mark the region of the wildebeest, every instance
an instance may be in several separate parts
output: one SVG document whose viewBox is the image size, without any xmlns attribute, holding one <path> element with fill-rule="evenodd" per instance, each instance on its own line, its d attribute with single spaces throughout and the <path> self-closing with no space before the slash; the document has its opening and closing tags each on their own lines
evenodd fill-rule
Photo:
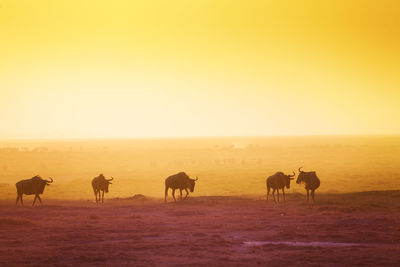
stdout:
<svg viewBox="0 0 400 267">
<path fill-rule="evenodd" d="M 49 176 L 50 180 L 45 180 L 43 179 L 38 175 L 35 176 L 29 179 L 22 180 L 16 183 L 17 192 L 16 205 L 18 204 L 18 200 L 20 200 L 22 206 L 23 204 L 23 197 L 22 199 L 23 194 L 28 195 L 33 195 L 34 193 L 35 197 L 32 205 L 33 207 L 37 199 L 39 199 L 40 203 L 43 204 L 39 195 L 43 193 L 45 186 L 48 185 L 53 182 L 53 179 Z"/>
<path fill-rule="evenodd" d="M 309 192 L 311 189 L 311 194 L 313 201 L 314 199 L 314 193 L 316 189 L 320 186 L 320 181 L 318 177 L 317 176 L 315 171 L 307 172 L 302 171 L 301 168 L 302 168 L 301 166 L 298 170 L 299 172 L 298 177 L 296 183 L 298 184 L 303 183 L 305 184 L 305 188 L 307 192 L 307 200 L 309 200 Z"/>
<path fill-rule="evenodd" d="M 182 201 L 182 190 L 186 190 L 186 195 L 184 199 L 185 200 L 189 194 L 188 189 L 192 192 L 194 191 L 195 183 L 198 179 L 198 177 L 195 178 L 197 179 L 192 179 L 184 172 L 180 172 L 178 173 L 170 176 L 166 178 L 165 183 L 165 203 L 167 200 L 168 189 L 171 188 L 172 190 L 172 195 L 174 199 L 174 201 L 176 201 L 175 196 L 175 190 L 178 189 L 180 190 L 180 198 Z"/>
<path fill-rule="evenodd" d="M 111 177 L 111 179 L 106 179 L 103 174 L 100 174 L 100 175 L 92 179 L 92 185 L 96 200 L 96 203 L 100 202 L 100 199 L 104 204 L 104 194 L 105 192 L 108 193 L 108 190 L 109 184 L 113 184 L 109 181 L 111 181 L 115 178 Z M 101 193 L 102 191 L 102 195 Z"/>
<path fill-rule="evenodd" d="M 282 172 L 278 172 L 273 175 L 268 177 L 266 181 L 267 191 L 267 201 L 271 187 L 273 190 L 272 194 L 275 202 L 276 203 L 275 195 L 275 191 L 277 191 L 278 203 L 279 201 L 279 189 L 282 189 L 284 200 L 285 202 L 285 185 L 289 190 L 290 186 L 290 181 L 294 179 L 295 174 L 293 170 L 293 175 L 286 175 Z"/>
</svg>

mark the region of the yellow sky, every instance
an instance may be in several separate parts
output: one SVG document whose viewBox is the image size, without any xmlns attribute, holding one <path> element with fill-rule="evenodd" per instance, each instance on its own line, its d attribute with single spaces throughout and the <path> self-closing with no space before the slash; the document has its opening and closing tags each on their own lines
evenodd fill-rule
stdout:
<svg viewBox="0 0 400 267">
<path fill-rule="evenodd" d="M 198 1 L 174 0 L 156 1 L 45 0 L 27 1 L 0 0 L 0 138 L 90 138 L 139 137 L 269 135 L 370 134 L 400 134 L 400 1 L 238 1 L 206 0 Z"/>
</svg>

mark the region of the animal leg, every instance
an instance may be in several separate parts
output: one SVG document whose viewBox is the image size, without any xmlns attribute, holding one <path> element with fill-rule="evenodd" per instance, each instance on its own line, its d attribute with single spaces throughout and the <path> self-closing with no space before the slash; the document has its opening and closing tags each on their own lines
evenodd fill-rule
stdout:
<svg viewBox="0 0 400 267">
<path fill-rule="evenodd" d="M 104 203 L 104 191 L 102 191 L 102 203 Z"/>
<path fill-rule="evenodd" d="M 37 197 L 40 203 L 42 204 L 42 201 L 39 195 L 37 195 Z"/>
<path fill-rule="evenodd" d="M 16 206 L 18 203 L 18 201 L 20 197 L 18 194 L 16 200 Z"/>
<path fill-rule="evenodd" d="M 313 200 L 314 202 L 314 194 L 315 190 L 311 190 L 312 201 Z"/>
<path fill-rule="evenodd" d="M 98 202 L 97 199 L 97 192 L 98 191 L 94 190 L 95 198 L 96 204 Z"/>
<path fill-rule="evenodd" d="M 182 189 L 180 189 L 180 199 L 182 202 Z"/>
<path fill-rule="evenodd" d="M 286 201 L 285 196 L 285 189 L 283 187 L 282 191 L 283 193 L 284 203 Z"/>
<path fill-rule="evenodd" d="M 24 205 L 23 202 L 23 194 L 21 194 L 20 196 L 20 200 L 22 207 Z"/>
<path fill-rule="evenodd" d="M 277 194 L 278 204 L 279 202 L 279 187 L 277 190 Z"/>
<path fill-rule="evenodd" d="M 309 189 L 306 189 L 307 193 L 307 202 L 309 199 Z"/>
<path fill-rule="evenodd" d="M 167 202 L 168 188 L 167 186 L 165 189 L 165 198 L 164 202 Z"/>
<path fill-rule="evenodd" d="M 267 187 L 267 201 L 269 196 L 270 191 L 270 187 Z"/>
<path fill-rule="evenodd" d="M 37 198 L 38 196 L 36 193 L 32 206 L 34 206 Z"/>
<path fill-rule="evenodd" d="M 274 202 L 277 203 L 275 197 L 275 190 L 277 189 L 273 189 L 272 196 L 273 194 Z"/>
<path fill-rule="evenodd" d="M 172 189 L 172 195 L 175 202 L 176 202 L 175 193 L 175 189 Z"/>
<path fill-rule="evenodd" d="M 185 195 L 184 200 L 186 200 L 189 194 L 188 190 L 185 188 L 186 193 L 186 197 Z"/>
</svg>

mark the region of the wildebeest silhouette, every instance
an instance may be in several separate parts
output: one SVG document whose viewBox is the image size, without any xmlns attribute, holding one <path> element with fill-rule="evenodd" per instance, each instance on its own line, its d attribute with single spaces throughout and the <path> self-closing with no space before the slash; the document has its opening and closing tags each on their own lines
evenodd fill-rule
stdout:
<svg viewBox="0 0 400 267">
<path fill-rule="evenodd" d="M 267 192 L 267 201 L 271 187 L 273 190 L 272 194 L 275 202 L 276 203 L 275 195 L 275 191 L 277 191 L 278 203 L 279 201 L 279 189 L 282 189 L 283 196 L 285 202 L 285 187 L 289 189 L 290 187 L 290 181 L 294 179 L 293 177 L 295 176 L 295 172 L 293 170 L 293 175 L 286 175 L 282 172 L 278 172 L 273 175 L 269 176 L 266 180 Z"/>
<path fill-rule="evenodd" d="M 111 179 L 106 179 L 103 174 L 100 174 L 100 175 L 92 179 L 92 185 L 96 200 L 96 203 L 100 202 L 104 203 L 104 194 L 105 192 L 108 193 L 109 184 L 113 184 L 109 181 L 111 181 L 115 178 L 111 177 Z"/>
<path fill-rule="evenodd" d="M 198 177 L 195 178 L 197 179 L 192 179 L 184 172 L 180 172 L 178 173 L 170 176 L 166 178 L 165 183 L 165 202 L 167 202 L 167 198 L 168 190 L 170 187 L 172 190 L 172 195 L 174 199 L 174 201 L 176 201 L 175 196 L 175 190 L 178 189 L 180 190 L 180 198 L 182 201 L 182 190 L 186 190 L 186 195 L 183 200 L 185 200 L 189 194 L 188 189 L 192 192 L 194 191 L 195 183 L 198 179 Z"/>
<path fill-rule="evenodd" d="M 302 168 L 301 166 L 298 170 L 299 172 L 298 177 L 296 183 L 299 184 L 301 183 L 305 184 L 305 188 L 307 192 L 307 200 L 309 200 L 309 191 L 311 191 L 311 195 L 313 202 L 314 200 L 314 193 L 316 189 L 320 186 L 320 181 L 318 177 L 317 176 L 315 171 L 307 172 L 302 171 L 301 168 Z"/>
<path fill-rule="evenodd" d="M 43 179 L 38 175 L 35 176 L 29 179 L 22 180 L 16 183 L 17 192 L 16 205 L 18 204 L 18 200 L 20 200 L 22 206 L 23 204 L 23 194 L 28 195 L 33 195 L 34 193 L 35 197 L 32 205 L 33 207 L 37 199 L 39 199 L 40 203 L 43 204 L 39 195 L 43 193 L 45 186 L 48 185 L 53 182 L 53 179 L 49 176 L 50 180 L 45 180 Z"/>
</svg>

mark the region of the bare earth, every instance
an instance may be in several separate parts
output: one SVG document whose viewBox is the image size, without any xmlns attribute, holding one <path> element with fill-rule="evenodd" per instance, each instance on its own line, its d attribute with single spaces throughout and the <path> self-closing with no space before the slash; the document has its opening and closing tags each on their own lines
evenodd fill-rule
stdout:
<svg viewBox="0 0 400 267">
<path fill-rule="evenodd" d="M 187 201 L 163 203 L 161 199 L 134 198 L 122 199 L 107 199 L 105 204 L 97 204 L 86 201 L 65 201 L 42 198 L 45 205 L 30 207 L 32 197 L 25 197 L 25 207 L 15 207 L 11 200 L 0 200 L 0 266 L 76 266 L 80 265 L 111 266 L 263 266 L 400 266 L 400 191 L 380 191 L 345 194 L 317 194 L 316 203 L 306 203 L 304 195 L 295 194 L 288 195 L 286 204 L 275 205 L 271 199 L 267 202 L 264 198 L 214 197 L 191 197 Z"/>
</svg>

